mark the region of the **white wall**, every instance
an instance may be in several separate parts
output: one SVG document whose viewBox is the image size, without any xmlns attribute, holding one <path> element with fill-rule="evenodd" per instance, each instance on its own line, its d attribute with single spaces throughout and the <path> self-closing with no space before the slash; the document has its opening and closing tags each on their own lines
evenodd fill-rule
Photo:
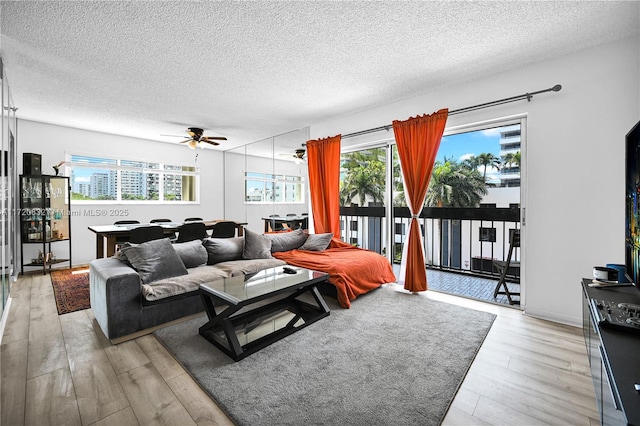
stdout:
<svg viewBox="0 0 640 426">
<path fill-rule="evenodd" d="M 311 138 L 319 138 L 377 127 L 420 114 L 430 113 L 444 107 L 455 109 L 543 89 L 562 83 L 561 92 L 538 95 L 530 102 L 523 101 L 450 117 L 448 127 L 466 124 L 523 113 L 527 115 L 527 140 L 523 152 L 523 205 L 526 209 L 526 225 L 523 230 L 523 255 L 526 262 L 523 269 L 524 309 L 528 314 L 576 325 L 581 324 L 581 277 L 591 277 L 593 266 L 609 263 L 624 263 L 624 136 L 640 118 L 640 39 L 634 37 L 548 61 L 447 88 L 370 110 L 311 125 Z M 371 140 L 389 138 L 389 133 L 382 132 L 366 136 Z"/>
<path fill-rule="evenodd" d="M 102 156 L 115 156 L 123 158 L 153 162 L 161 162 L 180 165 L 194 165 L 200 168 L 200 203 L 196 205 L 146 204 L 101 204 L 83 205 L 71 202 L 72 212 L 100 209 L 125 209 L 129 211 L 128 219 L 134 219 L 144 223 L 154 218 L 164 217 L 179 221 L 187 217 L 202 217 L 206 219 L 223 219 L 224 210 L 223 201 L 224 193 L 223 152 L 209 149 L 191 150 L 184 146 L 94 132 L 23 120 L 19 120 L 18 131 L 19 170 L 22 174 L 22 153 L 27 152 L 42 154 L 42 171 L 46 174 L 54 174 L 52 166 L 65 159 L 65 154 L 80 154 Z M 98 217 L 81 215 L 72 217 L 72 259 L 74 265 L 86 264 L 95 258 L 95 235 L 86 228 L 92 225 L 105 225 L 124 218 L 111 215 Z M 34 245 L 25 246 L 25 259 L 30 259 L 37 255 L 38 246 Z M 52 248 L 55 253 L 57 245 L 62 243 L 57 243 Z"/>
</svg>

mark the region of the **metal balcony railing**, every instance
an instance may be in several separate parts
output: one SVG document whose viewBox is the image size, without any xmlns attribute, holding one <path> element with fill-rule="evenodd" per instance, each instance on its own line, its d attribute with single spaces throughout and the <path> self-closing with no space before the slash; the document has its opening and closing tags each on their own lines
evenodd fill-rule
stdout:
<svg viewBox="0 0 640 426">
<path fill-rule="evenodd" d="M 426 267 L 478 276 L 495 278 L 499 275 L 493 266 L 493 260 L 505 260 L 509 249 L 509 233 L 514 229 L 520 229 L 520 208 L 445 208 L 425 207 L 418 218 L 422 234 Z M 341 236 L 343 241 L 386 255 L 390 249 L 393 263 L 400 263 L 410 221 L 409 209 L 405 207 L 394 207 L 393 212 L 393 238 L 388 242 L 386 207 L 353 207 L 340 208 Z M 512 267 L 507 271 L 511 281 L 518 282 L 520 274 L 519 267 Z M 512 260 L 520 261 L 520 249 L 516 247 Z"/>
</svg>

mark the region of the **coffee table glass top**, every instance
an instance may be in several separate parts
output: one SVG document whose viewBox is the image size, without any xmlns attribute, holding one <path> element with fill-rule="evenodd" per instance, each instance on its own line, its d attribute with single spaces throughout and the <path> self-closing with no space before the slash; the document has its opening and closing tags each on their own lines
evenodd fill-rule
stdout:
<svg viewBox="0 0 640 426">
<path fill-rule="evenodd" d="M 270 268 L 251 275 L 243 275 L 218 279 L 210 283 L 200 285 L 202 290 L 212 293 L 230 303 L 235 304 L 248 300 L 274 293 L 274 292 L 297 286 L 310 281 L 319 282 L 326 280 L 328 274 L 321 272 L 286 265 L 290 268 L 296 271 L 296 274 L 288 274 L 283 271 L 283 267 Z"/>
</svg>

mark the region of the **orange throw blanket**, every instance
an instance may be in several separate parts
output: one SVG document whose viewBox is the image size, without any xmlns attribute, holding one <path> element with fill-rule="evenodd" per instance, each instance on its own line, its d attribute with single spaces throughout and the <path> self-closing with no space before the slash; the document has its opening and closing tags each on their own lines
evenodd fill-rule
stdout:
<svg viewBox="0 0 640 426">
<path fill-rule="evenodd" d="M 337 288 L 338 302 L 343 308 L 350 308 L 351 302 L 358 296 L 379 287 L 384 284 L 397 281 L 392 269 L 387 259 L 375 252 L 358 248 L 333 238 L 329 248 L 321 252 L 301 250 L 295 250 L 273 253 L 274 257 L 283 260 L 292 265 L 318 271 L 329 273 L 331 283 Z"/>
</svg>

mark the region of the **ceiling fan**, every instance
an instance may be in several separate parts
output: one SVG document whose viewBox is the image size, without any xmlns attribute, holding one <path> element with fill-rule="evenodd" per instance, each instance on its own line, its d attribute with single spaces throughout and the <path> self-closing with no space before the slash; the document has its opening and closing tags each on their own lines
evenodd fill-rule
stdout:
<svg viewBox="0 0 640 426">
<path fill-rule="evenodd" d="M 306 159 L 305 154 L 306 156 L 306 150 L 304 147 L 307 145 L 303 144 L 302 145 L 303 148 L 300 148 L 295 150 L 293 155 L 292 156 L 296 164 L 300 164 L 304 162 Z M 288 157 L 292 155 L 290 154 L 280 154 L 280 155 Z"/>
<path fill-rule="evenodd" d="M 189 127 L 186 132 L 191 137 L 179 143 L 187 143 L 188 148 L 194 149 L 198 146 L 203 149 L 205 143 L 210 144 L 216 146 L 220 143 L 216 141 L 223 141 L 228 139 L 226 137 L 214 136 L 203 136 L 204 130 L 200 128 L 193 127 Z M 161 135 L 163 136 L 180 137 L 184 136 L 170 135 Z"/>
</svg>

